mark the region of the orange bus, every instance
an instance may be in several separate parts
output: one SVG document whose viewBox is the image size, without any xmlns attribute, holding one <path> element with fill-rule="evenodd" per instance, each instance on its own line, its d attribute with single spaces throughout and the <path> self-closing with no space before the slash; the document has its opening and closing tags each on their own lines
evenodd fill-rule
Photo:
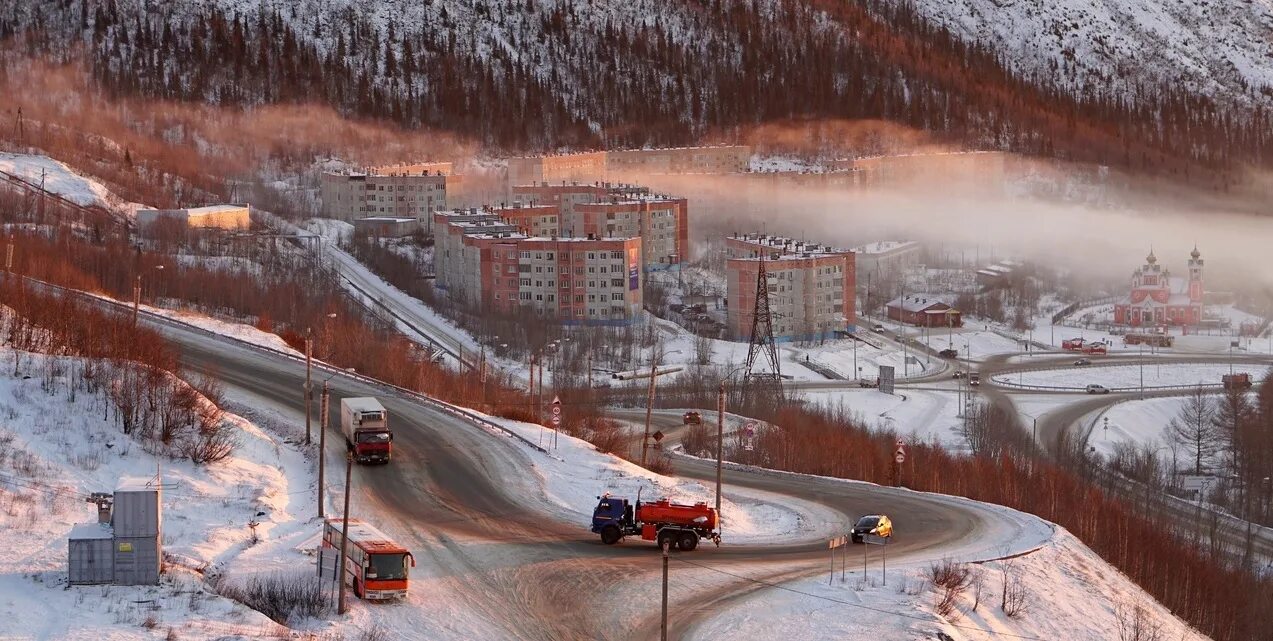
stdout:
<svg viewBox="0 0 1273 641">
<path fill-rule="evenodd" d="M 345 569 L 346 579 L 352 587 L 355 595 L 365 600 L 386 600 L 406 597 L 408 592 L 409 568 L 416 566 L 413 555 L 374 527 L 360 520 L 351 518 L 348 527 L 348 542 Z M 333 551 L 338 557 L 342 541 L 342 518 L 330 516 L 325 522 L 322 543 L 324 550 Z"/>
</svg>

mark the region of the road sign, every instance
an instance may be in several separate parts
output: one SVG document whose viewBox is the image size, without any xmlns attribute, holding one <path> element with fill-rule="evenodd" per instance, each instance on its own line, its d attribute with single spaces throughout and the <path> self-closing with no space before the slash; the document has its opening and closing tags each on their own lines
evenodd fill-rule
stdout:
<svg viewBox="0 0 1273 641">
<path fill-rule="evenodd" d="M 894 368 L 891 366 L 879 366 L 878 389 L 882 392 L 888 394 L 893 394 L 894 390 Z"/>
<path fill-rule="evenodd" d="M 848 536 L 840 536 L 829 539 L 829 549 L 835 549 L 847 545 L 848 541 Z"/>
<path fill-rule="evenodd" d="M 883 537 L 877 534 L 869 533 L 862 536 L 864 543 L 872 545 L 886 545 L 888 542 L 888 537 Z"/>
<path fill-rule="evenodd" d="M 894 459 L 896 463 L 900 465 L 900 464 L 904 463 L 905 459 L 905 454 L 899 450 L 895 455 Z"/>
<path fill-rule="evenodd" d="M 560 405 L 554 405 L 551 410 L 552 415 L 559 418 L 562 412 Z"/>
<path fill-rule="evenodd" d="M 895 444 L 898 449 L 899 450 L 903 450 L 905 448 L 905 444 L 903 440 L 903 439 L 900 438 L 896 440 Z"/>
</svg>

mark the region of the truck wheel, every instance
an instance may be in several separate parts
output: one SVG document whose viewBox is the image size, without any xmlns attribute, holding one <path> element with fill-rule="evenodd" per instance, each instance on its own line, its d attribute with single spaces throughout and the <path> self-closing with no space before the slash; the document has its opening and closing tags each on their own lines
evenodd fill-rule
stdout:
<svg viewBox="0 0 1273 641">
<path fill-rule="evenodd" d="M 607 545 L 612 545 L 618 542 L 621 537 L 621 533 L 618 527 L 613 525 L 609 525 L 604 527 L 600 533 L 601 541 Z"/>
<path fill-rule="evenodd" d="M 676 535 L 672 532 L 660 532 L 657 537 L 656 542 L 661 550 L 666 545 L 670 550 L 676 547 Z"/>
<path fill-rule="evenodd" d="M 681 551 L 688 552 L 693 551 L 697 547 L 699 540 L 698 535 L 692 532 L 686 532 L 682 534 L 677 542 L 678 547 Z"/>
</svg>

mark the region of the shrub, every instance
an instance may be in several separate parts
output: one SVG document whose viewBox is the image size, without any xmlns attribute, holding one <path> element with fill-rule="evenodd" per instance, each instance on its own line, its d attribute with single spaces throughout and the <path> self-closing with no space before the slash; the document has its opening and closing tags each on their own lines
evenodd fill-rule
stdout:
<svg viewBox="0 0 1273 641">
<path fill-rule="evenodd" d="M 327 611 L 329 604 L 319 578 L 306 573 L 274 573 L 253 575 L 241 584 L 222 578 L 216 585 L 217 592 L 256 610 L 277 622 L 285 624 L 296 619 L 319 616 Z"/>
</svg>

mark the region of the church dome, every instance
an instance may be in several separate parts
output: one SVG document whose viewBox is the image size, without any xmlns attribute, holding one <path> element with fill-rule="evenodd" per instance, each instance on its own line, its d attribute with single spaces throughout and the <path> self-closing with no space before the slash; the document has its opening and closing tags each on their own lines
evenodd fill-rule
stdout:
<svg viewBox="0 0 1273 641">
<path fill-rule="evenodd" d="M 1196 260 L 1201 257 L 1199 256 L 1201 255 L 1199 250 L 1198 250 L 1196 246 L 1195 246 L 1190 254 L 1191 257 L 1195 260 Z"/>
</svg>

